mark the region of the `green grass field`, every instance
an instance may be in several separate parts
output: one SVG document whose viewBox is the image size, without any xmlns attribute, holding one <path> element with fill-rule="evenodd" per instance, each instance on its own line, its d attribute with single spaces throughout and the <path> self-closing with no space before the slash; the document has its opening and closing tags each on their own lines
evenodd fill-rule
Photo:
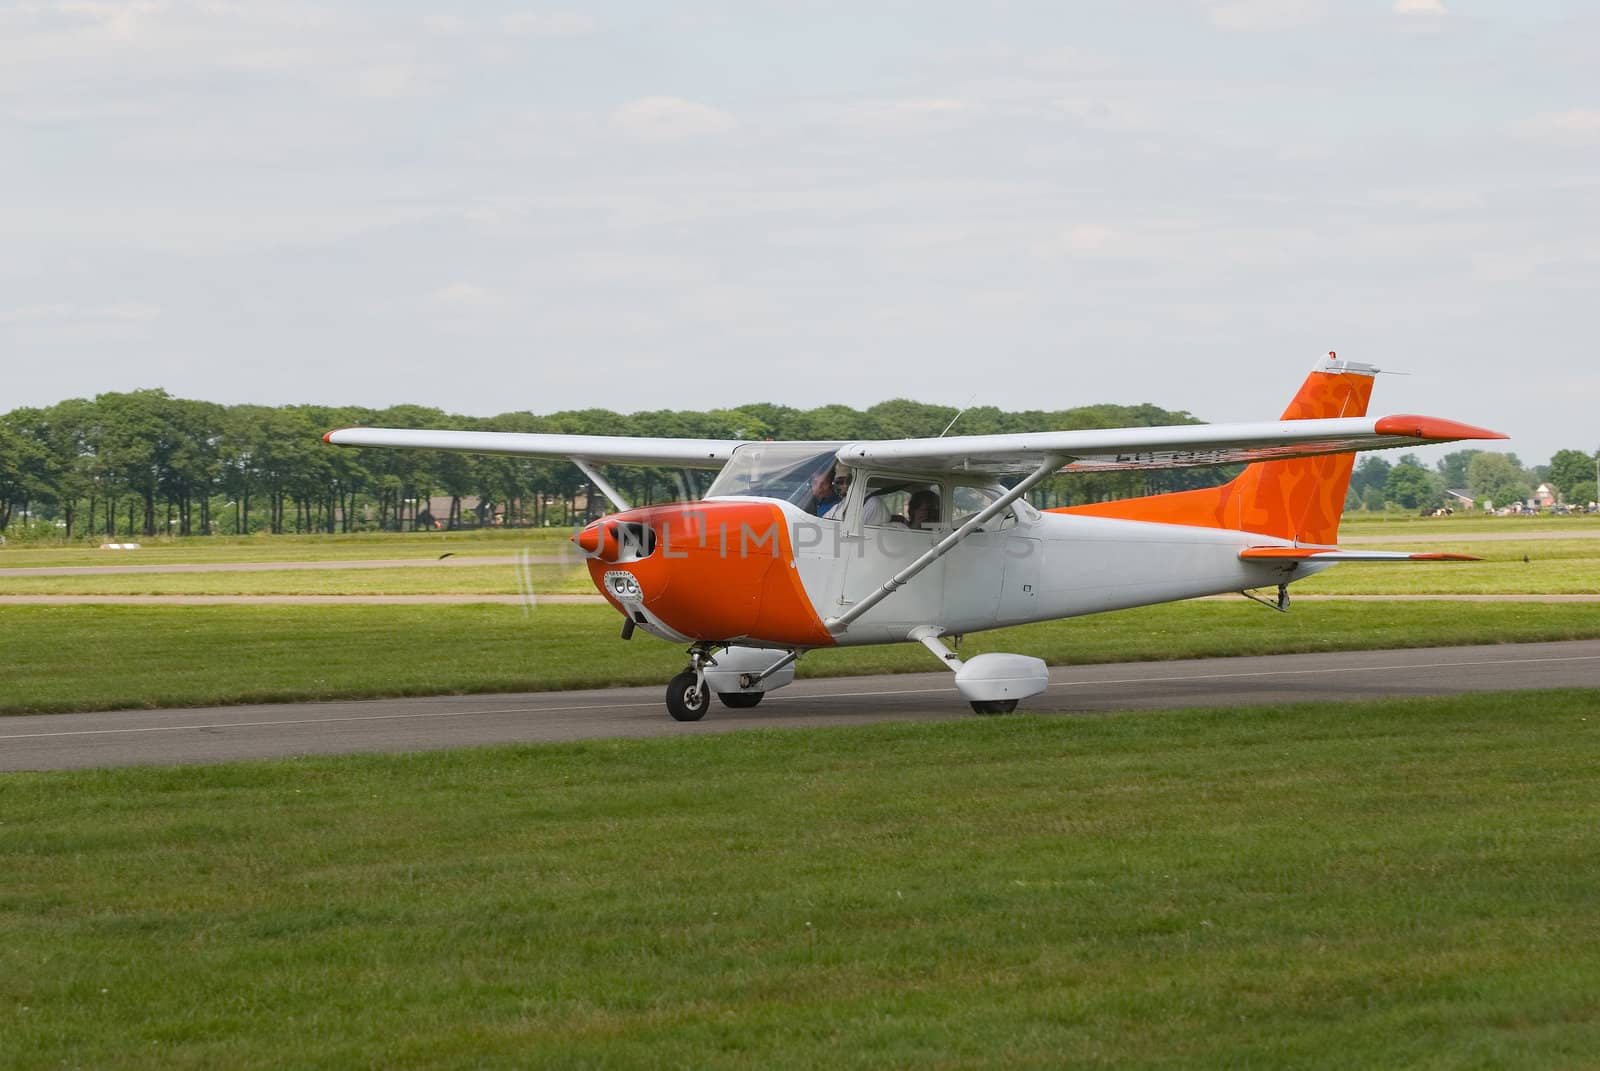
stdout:
<svg viewBox="0 0 1600 1071">
<path fill-rule="evenodd" d="M 619 616 L 608 606 L 538 606 L 527 614 L 518 606 L 481 604 L 428 606 L 10 606 L 0 613 L 0 714 L 402 695 L 538 690 L 663 683 L 685 663 L 682 649 L 639 633 L 629 642 L 618 640 Z M 1053 664 L 1600 637 L 1600 604 L 1305 603 L 1286 615 L 1240 599 L 1166 605 L 996 631 L 967 637 L 962 654 L 1004 650 L 1035 655 Z M 938 664 L 918 646 L 895 645 L 810 653 L 799 668 L 805 676 L 936 670 Z"/>
<path fill-rule="evenodd" d="M 0 568 L 100 565 L 225 565 L 245 561 L 283 564 L 284 570 L 204 573 L 130 573 L 96 576 L 0 576 L 0 594 L 191 595 L 235 595 L 514 594 L 521 589 L 515 564 L 472 565 L 473 558 L 507 557 L 522 551 L 544 556 L 572 551 L 563 531 L 532 532 L 417 533 L 336 537 L 289 537 L 218 543 L 198 539 L 176 540 L 126 554 L 79 548 L 10 549 L 0 552 Z M 1366 545 L 1384 549 L 1417 549 L 1477 555 L 1485 560 L 1471 563 L 1345 564 L 1296 585 L 1295 592 L 1306 594 L 1600 594 L 1600 526 L 1585 518 L 1469 520 L 1410 519 L 1346 525 L 1385 541 Z M 534 588 L 544 593 L 589 594 L 594 591 L 582 563 L 532 565 Z M 412 559 L 420 566 L 310 570 L 287 568 L 299 562 Z"/>
<path fill-rule="evenodd" d="M 1379 514 L 1353 512 L 1342 515 L 1339 532 L 1342 539 L 1352 536 L 1374 536 L 1392 532 L 1397 533 L 1397 538 L 1409 538 L 1419 534 L 1450 533 L 1467 534 L 1544 533 L 1552 532 L 1593 534 L 1600 531 L 1600 515 L 1557 516 L 1548 514 L 1522 517 L 1494 517 L 1476 513 L 1460 513 L 1444 518 L 1431 518 L 1399 513 Z"/>
<path fill-rule="evenodd" d="M 345 569 L 292 569 L 240 572 L 136 573 L 80 576 L 0 576 L 0 594 L 147 595 L 344 595 L 357 596 L 414 594 L 513 595 L 520 591 L 519 565 L 471 565 L 471 557 L 464 557 L 447 566 Z M 535 591 L 547 594 L 597 594 L 585 565 L 538 564 L 527 567 Z"/>
<path fill-rule="evenodd" d="M 1373 549 L 1415 550 L 1466 554 L 1484 559 L 1476 562 L 1418 563 L 1344 563 L 1293 585 L 1292 591 L 1301 594 L 1600 594 L 1600 539 L 1556 539 L 1448 542 L 1407 545 L 1402 538 L 1391 544 L 1374 545 Z"/>
<path fill-rule="evenodd" d="M 1600 690 L 1381 703 L 955 722 L 227 765 L 0 776 L 0 1067 L 1274 1067 L 1584 1067 L 1600 1052 Z M 607 606 L 5 607 L 0 616 L 0 713 L 661 683 L 684 663 L 681 649 L 640 635 L 624 644 Z M 1176 604 L 969 636 L 961 652 L 1007 649 L 1068 663 L 1600 636 L 1600 604 L 1303 603 L 1284 616 L 1240 600 Z M 1456 590 L 1573 591 L 1594 582 L 1600 540 L 1473 541 L 1477 529 L 1531 533 L 1566 520 L 1423 521 L 1372 522 L 1372 534 L 1462 533 L 1479 566 L 1341 566 L 1296 593 Z M 167 543 L 127 556 L 65 548 L 4 548 L 0 565 L 339 560 L 560 552 L 565 532 L 528 544 L 525 532 Z M 120 590 L 248 592 L 326 592 L 517 591 L 512 566 L 147 576 Z M 934 669 L 927 653 L 904 646 L 812 653 L 802 676 Z M 105 591 L 106 578 L 0 578 L 0 591 Z M 543 589 L 565 584 L 560 567 L 535 567 Z"/>
<path fill-rule="evenodd" d="M 132 551 L 100 550 L 97 543 L 49 544 L 20 543 L 0 546 L 0 567 L 61 567 L 65 566 L 253 562 L 406 558 L 431 559 L 448 552 L 460 556 L 509 556 L 523 549 L 542 555 L 570 550 L 571 528 L 543 529 L 484 529 L 471 531 L 294 535 L 258 535 L 247 537 L 133 537 L 140 549 Z"/>
<path fill-rule="evenodd" d="M 0 576 L 0 594 L 193 595 L 243 595 L 514 594 L 519 590 L 518 565 L 472 565 L 469 556 L 433 568 L 291 569 L 243 572 L 147 573 L 77 576 Z M 1461 542 L 1426 548 L 1481 556 L 1484 561 L 1448 563 L 1346 563 L 1294 585 L 1295 594 L 1600 594 L 1600 540 L 1480 544 Z M 539 564 L 528 567 L 537 592 L 593 595 L 594 588 L 584 565 Z"/>
<path fill-rule="evenodd" d="M 1564 692 L 1366 704 L 958 722 L 179 768 L 8 775 L 0 783 L 0 1060 L 8 1068 L 686 1067 L 1565 1068 L 1593 1066 L 1600 1049 L 1600 692 Z"/>
</svg>

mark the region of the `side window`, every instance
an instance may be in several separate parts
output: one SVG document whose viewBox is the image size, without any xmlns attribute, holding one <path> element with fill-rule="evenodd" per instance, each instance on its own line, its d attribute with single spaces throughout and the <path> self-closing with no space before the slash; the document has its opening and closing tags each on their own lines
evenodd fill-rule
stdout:
<svg viewBox="0 0 1600 1071">
<path fill-rule="evenodd" d="M 999 499 L 1001 492 L 995 488 L 971 486 L 956 486 L 952 492 L 952 503 L 954 510 L 952 525 L 958 527 L 974 516 L 986 509 Z M 1014 508 L 1008 508 L 998 517 L 991 520 L 986 527 L 992 530 L 1002 530 L 1018 524 Z"/>
<path fill-rule="evenodd" d="M 863 524 L 871 526 L 885 526 L 896 518 L 903 518 L 909 493 L 904 480 L 886 477 L 873 477 L 867 481 L 859 507 Z"/>
<path fill-rule="evenodd" d="M 942 526 L 943 512 L 943 498 L 939 484 L 914 479 L 880 476 L 867 480 L 861 504 L 863 524 L 871 526 L 895 526 L 932 531 Z"/>
</svg>

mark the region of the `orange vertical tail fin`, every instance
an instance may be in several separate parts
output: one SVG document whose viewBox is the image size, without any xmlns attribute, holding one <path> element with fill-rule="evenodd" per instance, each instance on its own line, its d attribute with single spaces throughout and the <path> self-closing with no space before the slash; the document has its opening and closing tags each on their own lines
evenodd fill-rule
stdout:
<svg viewBox="0 0 1600 1071">
<path fill-rule="evenodd" d="M 1231 482 L 1215 487 L 1057 509 L 1052 512 L 1248 531 L 1316 545 L 1334 545 L 1355 458 L 1349 453 L 1253 463 Z M 1280 419 L 1286 420 L 1364 416 L 1371 396 L 1375 367 L 1340 361 L 1331 353 L 1309 375 Z"/>
</svg>

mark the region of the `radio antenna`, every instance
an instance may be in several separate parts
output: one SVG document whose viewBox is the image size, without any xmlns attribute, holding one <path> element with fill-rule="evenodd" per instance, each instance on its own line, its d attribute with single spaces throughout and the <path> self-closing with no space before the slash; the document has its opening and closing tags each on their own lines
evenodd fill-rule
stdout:
<svg viewBox="0 0 1600 1071">
<path fill-rule="evenodd" d="M 938 437 L 940 438 L 944 437 L 957 421 L 971 406 L 976 397 L 976 393 L 969 397 L 968 401 L 955 415 L 945 427 Z"/>
</svg>

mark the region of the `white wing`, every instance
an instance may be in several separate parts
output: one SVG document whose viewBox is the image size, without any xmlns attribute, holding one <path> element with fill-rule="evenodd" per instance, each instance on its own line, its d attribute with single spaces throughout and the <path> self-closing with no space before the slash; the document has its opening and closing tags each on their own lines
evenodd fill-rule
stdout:
<svg viewBox="0 0 1600 1071">
<path fill-rule="evenodd" d="M 353 427 L 333 430 L 323 436 L 325 442 L 340 446 L 423 449 L 524 456 L 591 462 L 600 464 L 649 465 L 719 469 L 743 440 L 721 440 L 466 431 Z"/>
<path fill-rule="evenodd" d="M 911 472 L 964 472 L 1005 475 L 1029 472 L 1048 456 L 1061 457 L 1064 471 L 1090 472 L 1208 466 L 1476 439 L 1505 439 L 1502 433 L 1439 418 L 1404 415 L 1375 418 L 1341 418 L 903 439 L 841 443 L 837 456 L 848 464 Z M 328 431 L 323 440 L 338 446 L 427 449 L 526 456 L 609 464 L 720 468 L 745 440 L 719 440 L 355 427 Z"/>
<path fill-rule="evenodd" d="M 838 457 L 849 464 L 911 472 L 970 472 L 995 475 L 1029 472 L 1051 455 L 1063 459 L 1063 470 L 1088 472 L 1207 466 L 1475 439 L 1504 439 L 1503 434 L 1439 418 L 1406 415 L 1375 418 L 1339 418 L 987 435 L 856 442 L 842 446 Z"/>
</svg>

